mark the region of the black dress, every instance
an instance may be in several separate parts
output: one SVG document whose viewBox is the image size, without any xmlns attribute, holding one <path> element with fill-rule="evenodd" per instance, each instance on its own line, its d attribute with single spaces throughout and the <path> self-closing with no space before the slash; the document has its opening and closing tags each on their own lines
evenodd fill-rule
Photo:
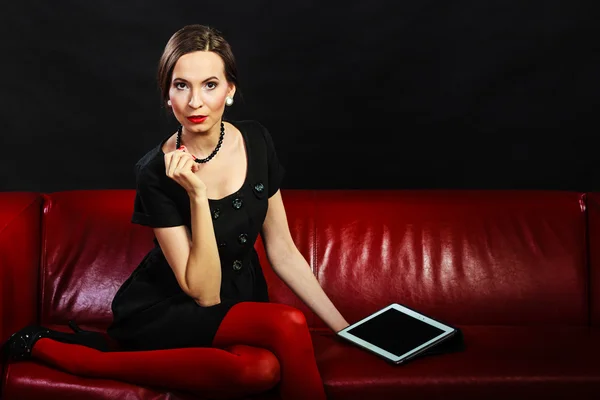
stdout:
<svg viewBox="0 0 600 400">
<path fill-rule="evenodd" d="M 230 122 L 239 129 L 245 142 L 247 155 L 247 174 L 244 184 L 238 191 L 218 200 L 209 199 L 222 270 L 222 280 L 220 293 L 221 303 L 213 306 L 202 307 L 182 291 L 155 237 L 155 246 L 144 258 L 136 269 L 118 290 L 112 302 L 113 322 L 107 333 L 124 348 L 131 350 L 145 350 L 210 346 L 220 323 L 230 308 L 236 303 L 246 301 L 269 302 L 267 287 L 254 245 L 266 215 L 269 198 L 279 189 L 285 170 L 280 164 L 269 132 L 256 121 Z M 191 219 L 189 198 L 185 190 L 177 182 L 166 176 L 162 148 L 168 137 L 138 161 L 136 168 L 137 187 L 132 222 L 152 227 L 167 227 L 185 225 L 191 230 Z"/>
</svg>

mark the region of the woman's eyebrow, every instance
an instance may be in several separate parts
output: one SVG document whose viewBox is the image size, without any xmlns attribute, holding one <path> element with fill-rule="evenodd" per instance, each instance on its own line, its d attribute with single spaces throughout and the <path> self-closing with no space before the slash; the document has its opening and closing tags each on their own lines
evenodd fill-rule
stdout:
<svg viewBox="0 0 600 400">
<path fill-rule="evenodd" d="M 202 83 L 204 83 L 210 80 L 216 79 L 217 80 L 219 79 L 215 76 L 212 76 L 202 81 Z M 178 80 L 183 81 L 187 83 L 189 83 L 189 81 L 184 78 L 182 78 L 176 77 L 178 78 L 174 78 L 173 81 L 177 81 Z"/>
</svg>

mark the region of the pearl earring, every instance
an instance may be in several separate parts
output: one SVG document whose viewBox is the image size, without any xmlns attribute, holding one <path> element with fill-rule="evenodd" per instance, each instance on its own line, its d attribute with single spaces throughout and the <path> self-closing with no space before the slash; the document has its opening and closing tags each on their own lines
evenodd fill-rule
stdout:
<svg viewBox="0 0 600 400">
<path fill-rule="evenodd" d="M 231 106 L 232 105 L 234 101 L 232 97 L 227 96 L 225 102 L 227 106 Z"/>
<path fill-rule="evenodd" d="M 172 105 L 171 100 L 168 100 L 167 102 L 168 106 L 171 106 Z"/>
</svg>

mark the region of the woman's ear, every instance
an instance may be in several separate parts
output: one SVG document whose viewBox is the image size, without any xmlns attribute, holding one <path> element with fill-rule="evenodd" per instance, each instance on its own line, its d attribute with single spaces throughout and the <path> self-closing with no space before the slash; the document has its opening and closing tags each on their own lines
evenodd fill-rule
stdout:
<svg viewBox="0 0 600 400">
<path fill-rule="evenodd" d="M 235 84 L 231 83 L 229 83 L 229 87 L 228 89 L 227 96 L 233 98 L 235 94 L 236 90 L 236 88 Z"/>
</svg>

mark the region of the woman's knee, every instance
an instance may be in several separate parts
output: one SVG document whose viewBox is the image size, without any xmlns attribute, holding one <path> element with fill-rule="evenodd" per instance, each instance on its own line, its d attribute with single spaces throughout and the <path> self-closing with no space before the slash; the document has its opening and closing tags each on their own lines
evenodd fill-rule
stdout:
<svg viewBox="0 0 600 400">
<path fill-rule="evenodd" d="M 272 352 L 267 352 L 268 356 L 263 356 L 262 361 L 253 367 L 250 367 L 247 373 L 247 377 L 259 385 L 261 390 L 268 390 L 275 386 L 280 380 L 280 365 L 276 356 Z"/>
<path fill-rule="evenodd" d="M 285 304 L 277 303 L 268 303 L 247 302 L 243 303 L 238 303 L 234 308 L 238 317 L 243 316 L 246 318 L 252 318 L 255 320 L 261 319 L 276 323 L 278 325 L 307 326 L 306 318 L 303 312 L 297 308 Z"/>
<path fill-rule="evenodd" d="M 280 322 L 288 324 L 294 326 L 298 326 L 302 327 L 307 326 L 307 322 L 304 313 L 300 310 L 296 308 L 289 306 L 285 306 L 281 309 L 280 316 Z"/>
<path fill-rule="evenodd" d="M 246 362 L 238 377 L 239 384 L 253 391 L 259 392 L 268 390 L 274 387 L 280 380 L 280 364 L 278 358 L 270 351 L 262 348 L 239 345 L 234 348 L 239 353 L 246 355 Z"/>
</svg>

